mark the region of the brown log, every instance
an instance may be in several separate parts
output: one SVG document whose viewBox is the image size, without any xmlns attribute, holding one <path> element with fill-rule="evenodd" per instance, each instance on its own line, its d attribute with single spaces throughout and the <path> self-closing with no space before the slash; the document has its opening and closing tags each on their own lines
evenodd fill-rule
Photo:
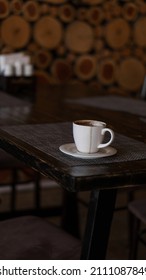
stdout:
<svg viewBox="0 0 146 280">
<path fill-rule="evenodd" d="M 93 35 L 93 31 L 90 25 L 84 22 L 80 21 L 75 21 L 69 25 L 66 30 L 65 37 L 65 43 L 68 49 L 72 51 L 80 53 L 84 53 L 89 51 L 92 49 L 93 45 L 94 38 Z"/>
<path fill-rule="evenodd" d="M 114 5 L 112 13 L 113 17 L 120 17 L 122 14 L 122 10 L 123 10 L 121 6 L 117 3 L 114 3 Z"/>
<path fill-rule="evenodd" d="M 39 50 L 35 53 L 34 60 L 34 64 L 40 69 L 44 69 L 46 68 L 51 64 L 52 60 L 52 54 L 49 52 L 45 50 Z"/>
<path fill-rule="evenodd" d="M 111 0 L 112 1 L 104 1 L 102 8 L 104 15 L 105 19 L 108 20 L 112 20 L 114 17 L 113 10 L 114 12 L 115 3 L 116 5 L 115 1 Z"/>
<path fill-rule="evenodd" d="M 104 48 L 104 41 L 101 39 L 97 39 L 96 41 L 95 39 L 94 47 L 97 52 L 101 52 Z"/>
<path fill-rule="evenodd" d="M 128 47 L 124 48 L 120 51 L 120 56 L 123 57 L 128 57 L 132 55 L 132 49 Z"/>
<path fill-rule="evenodd" d="M 40 13 L 43 15 L 48 14 L 49 10 L 49 7 L 47 3 L 43 3 L 45 4 L 40 5 Z"/>
<path fill-rule="evenodd" d="M 139 11 L 142 15 L 146 15 L 146 3 L 142 2 L 143 3 L 139 2 L 138 1 L 139 7 Z"/>
<path fill-rule="evenodd" d="M 120 50 L 116 51 L 113 52 L 111 56 L 112 56 L 112 57 L 115 61 L 119 62 L 123 59 L 127 58 L 133 55 L 133 50 L 131 48 L 127 47 Z"/>
<path fill-rule="evenodd" d="M 34 73 L 37 79 L 37 81 L 42 83 L 43 84 L 44 83 L 48 83 L 49 85 L 50 81 L 50 77 L 45 71 L 41 70 L 35 70 L 35 72 Z"/>
<path fill-rule="evenodd" d="M 97 76 L 102 84 L 105 85 L 109 85 L 114 83 L 115 81 L 116 64 L 115 64 L 114 60 L 113 60 L 109 58 L 102 60 L 99 64 L 98 62 L 97 69 Z"/>
<path fill-rule="evenodd" d="M 143 82 L 144 77 L 145 73 L 145 68 L 143 64 L 138 59 L 131 57 L 130 57 L 126 59 L 122 61 L 121 61 L 120 65 L 118 65 L 116 74 L 119 85 L 123 88 L 127 90 L 135 91 L 139 90 Z"/>
<path fill-rule="evenodd" d="M 13 13 L 18 15 L 19 14 L 22 12 L 22 1 L 20 0 L 12 0 L 10 4 L 10 8 Z"/>
<path fill-rule="evenodd" d="M 130 3 L 126 3 L 123 8 L 123 16 L 126 20 L 131 21 L 133 21 L 137 18 L 138 14 L 138 8 L 136 4 L 134 3 L 128 2 Z"/>
<path fill-rule="evenodd" d="M 84 80 L 89 80 L 95 76 L 96 72 L 96 63 L 97 65 L 95 57 L 90 55 L 82 55 L 84 56 L 80 56 L 76 61 L 75 68 L 75 73 L 79 79 Z"/>
<path fill-rule="evenodd" d="M 105 38 L 109 46 L 113 48 L 114 49 L 118 49 L 124 47 L 128 42 L 130 38 L 131 30 L 130 26 L 125 20 L 121 18 L 118 18 L 113 20 L 108 24 L 107 25 L 105 29 Z"/>
<path fill-rule="evenodd" d="M 101 21 L 103 18 L 103 14 L 101 8 L 97 7 L 90 7 L 92 8 L 88 9 L 87 14 L 87 18 L 89 23 L 95 25 L 96 25 L 101 22 Z"/>
<path fill-rule="evenodd" d="M 66 49 L 64 44 L 60 44 L 56 49 L 56 53 L 60 56 L 62 56 L 66 54 Z"/>
<path fill-rule="evenodd" d="M 4 46 L 2 38 L 0 36 L 0 48 L 1 50 L 3 46 Z"/>
<path fill-rule="evenodd" d="M 49 16 L 44 16 L 35 23 L 34 30 L 34 37 L 36 41 L 39 45 L 48 49 L 52 49 L 56 48 L 59 44 L 62 38 L 63 32 L 61 24 L 58 20 Z"/>
<path fill-rule="evenodd" d="M 98 25 L 93 29 L 94 31 L 95 38 L 96 36 L 99 40 L 99 37 L 103 37 L 103 30 L 104 30 L 102 26 L 100 25 Z"/>
<path fill-rule="evenodd" d="M 65 61 L 62 59 L 58 59 L 56 60 L 55 60 L 52 66 L 52 73 L 54 77 L 55 77 L 57 82 L 61 82 L 62 83 L 66 82 L 70 80 L 72 76 L 72 68 L 70 64 L 66 61 Z"/>
<path fill-rule="evenodd" d="M 50 6 L 49 9 L 49 15 L 53 17 L 56 17 L 58 13 L 58 7 L 56 6 Z"/>
<path fill-rule="evenodd" d="M 135 56 L 141 60 L 143 61 L 145 56 L 145 52 L 142 48 L 138 47 L 137 46 L 134 50 L 134 56 Z"/>
<path fill-rule="evenodd" d="M 14 51 L 14 49 L 8 46 L 4 46 L 1 50 L 1 54 L 7 54 L 15 52 Z"/>
<path fill-rule="evenodd" d="M 111 0 L 109 1 L 104 1 L 102 7 L 103 5 L 103 10 L 108 11 L 106 10 L 111 10 L 112 13 L 115 5 L 116 5 L 117 1 L 118 0 Z"/>
<path fill-rule="evenodd" d="M 38 51 L 39 47 L 36 42 L 32 42 L 34 41 L 30 42 L 27 46 L 27 50 L 30 52 L 34 53 Z"/>
<path fill-rule="evenodd" d="M 112 57 L 112 53 L 113 54 L 108 48 L 104 48 L 100 54 L 100 58 L 104 59 L 102 58 L 108 58 Z"/>
<path fill-rule="evenodd" d="M 122 9 L 120 5 L 118 4 L 116 0 L 113 0 L 109 1 L 105 1 L 103 4 L 103 11 L 105 14 L 107 18 L 108 15 L 108 18 L 120 17 L 122 13 Z"/>
<path fill-rule="evenodd" d="M 146 45 L 146 18 L 144 17 L 143 17 L 139 19 L 135 22 L 134 31 L 134 40 L 136 44 L 137 45 L 141 47 L 145 47 Z"/>
<path fill-rule="evenodd" d="M 73 20 L 75 17 L 75 13 L 76 13 L 75 9 L 72 5 L 68 4 L 64 5 L 63 5 L 59 8 L 58 13 L 59 16 L 62 21 L 66 23 L 73 21 Z"/>
<path fill-rule="evenodd" d="M 112 15 L 110 10 L 106 10 L 108 11 L 104 11 L 104 16 L 105 20 L 110 22 L 111 20 L 112 22 L 113 16 L 114 15 Z"/>
<path fill-rule="evenodd" d="M 1 36 L 5 44 L 15 49 L 16 47 L 16 49 L 24 47 L 28 42 L 30 38 L 31 32 L 30 26 L 22 17 L 14 15 L 12 15 L 3 21 L 1 25 Z"/>
<path fill-rule="evenodd" d="M 31 1 L 31 0 L 27 2 L 23 5 L 23 14 L 25 19 L 31 22 L 33 22 L 37 20 L 38 20 L 38 19 L 40 15 L 40 11 L 38 2 L 34 1 Z"/>
<path fill-rule="evenodd" d="M 80 8 L 80 7 L 76 10 L 76 14 L 77 18 L 79 21 L 86 20 L 87 16 L 87 9 L 85 8 Z"/>
<path fill-rule="evenodd" d="M 76 60 L 76 56 L 73 52 L 69 52 L 71 53 L 68 53 L 66 59 L 69 64 L 71 64 L 75 62 Z"/>
<path fill-rule="evenodd" d="M 7 0 L 0 0 L 0 19 L 2 19 L 8 16 L 10 11 L 9 6 L 9 4 Z"/>
</svg>

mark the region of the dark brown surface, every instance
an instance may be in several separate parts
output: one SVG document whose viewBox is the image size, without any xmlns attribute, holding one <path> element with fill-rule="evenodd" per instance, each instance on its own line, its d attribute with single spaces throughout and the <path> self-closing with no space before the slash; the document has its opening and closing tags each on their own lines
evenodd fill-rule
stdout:
<svg viewBox="0 0 146 280">
<path fill-rule="evenodd" d="M 92 95 L 96 95 L 98 93 L 94 90 L 86 87 L 69 86 L 46 88 L 42 84 L 39 89 L 36 104 L 33 106 L 28 105 L 12 107 L 0 118 L 1 123 L 0 138 L 1 147 L 5 149 L 34 168 L 60 182 L 68 190 L 72 191 L 81 190 L 89 190 L 97 188 L 109 188 L 133 186 L 139 184 L 143 184 L 146 180 L 146 158 L 143 154 L 144 147 L 142 142 L 145 142 L 146 136 L 146 127 L 142 117 L 126 112 L 118 111 L 118 102 L 117 105 L 117 110 L 101 109 L 95 106 L 82 105 L 78 100 L 79 97 L 89 96 L 90 100 Z M 38 146 L 37 143 L 37 135 L 34 124 L 47 124 L 57 122 L 71 122 L 77 119 L 98 119 L 107 122 L 108 127 L 110 127 L 116 132 L 138 140 L 136 149 L 140 148 L 138 154 L 144 157 L 132 158 L 130 159 L 132 160 L 118 161 L 116 163 L 113 156 L 113 163 L 110 157 L 110 163 L 101 161 L 101 164 L 97 166 L 96 162 L 91 165 L 90 163 L 86 161 L 80 166 L 76 158 L 74 166 L 64 163 L 63 157 L 62 155 L 62 160 L 56 158 L 51 151 L 51 146 L 50 147 L 50 153 L 42 152 L 40 145 L 41 139 L 42 137 L 42 145 L 48 146 L 46 142 L 43 144 L 43 139 L 46 139 L 46 130 L 42 130 L 38 128 Z M 129 148 L 127 144 L 127 153 L 130 153 L 130 140 L 129 142 Z M 75 102 L 68 102 L 69 98 L 74 99 Z M 129 107 L 129 99 L 127 99 L 127 112 Z M 31 124 L 32 128 L 27 126 L 25 128 L 24 124 Z M 31 133 L 31 143 L 27 138 Z M 14 130 L 10 125 L 14 125 Z M 119 107 L 121 101 L 119 98 Z M 54 134 L 54 138 L 56 138 L 56 134 Z M 57 145 L 55 149 L 59 149 Z M 124 106 L 123 110 L 126 111 Z M 51 128 L 50 133 L 53 131 Z"/>
<path fill-rule="evenodd" d="M 61 177 L 55 179 L 64 185 L 65 188 L 70 191 L 75 191 L 90 190 L 96 188 L 93 184 L 93 176 L 98 177 L 98 182 L 95 182 L 97 188 L 107 188 L 111 187 L 109 183 L 113 185 L 113 181 L 106 183 L 105 176 L 109 176 L 109 180 L 113 180 L 113 172 L 111 175 L 104 169 L 101 174 L 101 167 L 109 165 L 119 165 L 127 163 L 131 164 L 132 161 L 137 161 L 142 159 L 146 159 L 146 151 L 144 142 L 139 145 L 139 141 L 130 138 L 117 133 L 115 133 L 115 139 L 112 146 L 117 149 L 117 154 L 112 156 L 94 159 L 83 159 L 75 158 L 64 154 L 58 149 L 62 144 L 71 143 L 73 142 L 72 129 L 72 122 L 58 122 L 60 123 L 42 124 L 21 125 L 7 126 L 3 127 L 4 134 L 11 134 L 11 138 L 15 143 L 15 139 L 23 139 L 23 145 L 24 143 L 27 151 L 19 151 L 20 145 L 23 149 L 21 140 L 19 148 L 13 146 L 14 154 L 20 156 L 20 159 L 25 158 L 27 164 L 29 164 L 45 175 L 50 176 L 56 176 L 56 172 L 63 173 Z M 84 182 L 84 186 L 82 186 L 80 178 L 84 176 L 87 177 L 87 181 Z M 119 179 L 114 182 L 120 186 Z M 86 176 L 90 175 L 90 179 Z M 37 155 L 37 161 L 35 160 Z"/>
</svg>

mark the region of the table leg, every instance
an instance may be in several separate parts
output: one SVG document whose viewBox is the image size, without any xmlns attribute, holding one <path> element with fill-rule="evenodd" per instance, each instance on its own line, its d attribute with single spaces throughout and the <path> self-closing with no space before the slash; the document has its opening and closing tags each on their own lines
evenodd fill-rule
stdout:
<svg viewBox="0 0 146 280">
<path fill-rule="evenodd" d="M 106 252 L 107 250 L 108 242 L 112 220 L 115 205 L 116 197 L 116 190 L 110 190 L 101 190 L 99 191 L 95 190 L 91 192 L 91 196 L 90 200 L 88 213 L 87 220 L 83 242 L 81 255 L 81 259 L 95 259 L 101 259 L 101 260 L 106 258 Z"/>
<path fill-rule="evenodd" d="M 79 228 L 79 219 L 78 206 L 77 193 L 74 193 L 63 190 L 63 204 L 62 219 L 61 224 L 63 229 L 70 233 L 76 237 L 78 238 L 80 237 Z"/>
</svg>

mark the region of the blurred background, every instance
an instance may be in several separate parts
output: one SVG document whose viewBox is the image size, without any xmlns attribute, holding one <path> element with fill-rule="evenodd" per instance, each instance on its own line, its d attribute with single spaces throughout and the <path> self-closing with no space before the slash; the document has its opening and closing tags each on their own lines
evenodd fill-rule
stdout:
<svg viewBox="0 0 146 280">
<path fill-rule="evenodd" d="M 124 0 L 112 0 L 108 1 L 102 0 L 74 0 L 70 1 L 64 0 L 0 0 L 0 23 L 1 27 L 0 34 L 0 54 L 19 52 L 24 52 L 30 56 L 35 69 L 35 74 L 40 78 L 52 84 L 57 83 L 85 83 L 90 84 L 99 89 L 105 88 L 110 93 L 114 92 L 126 95 L 136 95 L 142 85 L 146 67 L 146 4 L 144 0 L 138 0 L 132 1 Z"/>
</svg>

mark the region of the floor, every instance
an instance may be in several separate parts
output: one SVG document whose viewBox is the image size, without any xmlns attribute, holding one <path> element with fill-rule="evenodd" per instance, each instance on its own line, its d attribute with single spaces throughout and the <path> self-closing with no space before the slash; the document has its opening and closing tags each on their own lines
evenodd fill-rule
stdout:
<svg viewBox="0 0 146 280">
<path fill-rule="evenodd" d="M 115 211 L 111 230 L 110 239 L 107 256 L 107 259 L 118 259 L 116 260 L 122 259 L 124 260 L 128 259 L 129 246 L 128 233 L 128 215 L 127 210 L 122 210 L 120 211 Z M 42 206 L 51 205 L 55 205 L 53 204 L 59 205 L 62 200 L 62 193 L 61 189 L 53 182 L 49 183 L 45 180 L 42 186 L 41 196 L 42 202 Z M 34 200 L 33 199 L 33 187 L 30 183 L 30 185 L 26 187 L 18 186 L 17 205 L 17 209 L 22 209 L 26 207 L 33 207 Z M 5 211 L 9 211 L 9 201 L 10 189 L 5 187 L 6 188 L 0 188 L 0 212 Z M 81 238 L 83 235 L 86 218 L 87 212 L 87 208 L 80 203 L 79 204 L 79 212 L 81 224 L 80 230 L 81 234 Z M 117 199 L 116 208 L 127 204 L 127 195 L 125 191 L 118 191 L 118 195 Z M 139 245 L 138 259 L 146 259 L 146 247 Z M 79 197 L 88 203 L 89 197 L 88 191 L 84 193 L 79 195 Z M 140 198 L 141 197 L 146 196 L 146 191 L 136 191 L 136 197 Z M 50 220 L 60 226 L 60 217 L 55 218 L 49 218 Z"/>
</svg>

